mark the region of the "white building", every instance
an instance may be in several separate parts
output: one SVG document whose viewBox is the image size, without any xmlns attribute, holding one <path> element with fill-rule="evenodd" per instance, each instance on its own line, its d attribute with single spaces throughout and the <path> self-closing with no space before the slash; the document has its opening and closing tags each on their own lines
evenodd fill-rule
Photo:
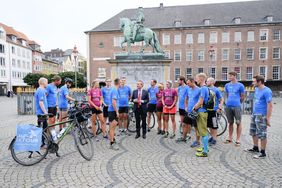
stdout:
<svg viewBox="0 0 282 188">
<path fill-rule="evenodd" d="M 0 54 L 1 60 L 0 69 L 0 95 L 6 94 L 7 91 L 11 90 L 16 91 L 16 87 L 23 87 L 28 85 L 22 80 L 27 74 L 32 72 L 32 51 L 28 44 L 29 39 L 22 33 L 10 27 L 0 23 Z"/>
</svg>

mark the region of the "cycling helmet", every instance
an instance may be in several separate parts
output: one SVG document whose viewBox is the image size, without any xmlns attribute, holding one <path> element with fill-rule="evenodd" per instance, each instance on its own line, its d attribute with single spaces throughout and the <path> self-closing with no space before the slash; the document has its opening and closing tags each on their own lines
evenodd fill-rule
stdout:
<svg viewBox="0 0 282 188">
<path fill-rule="evenodd" d="M 65 78 L 64 82 L 65 80 L 65 83 L 73 83 L 73 80 L 70 78 Z"/>
</svg>

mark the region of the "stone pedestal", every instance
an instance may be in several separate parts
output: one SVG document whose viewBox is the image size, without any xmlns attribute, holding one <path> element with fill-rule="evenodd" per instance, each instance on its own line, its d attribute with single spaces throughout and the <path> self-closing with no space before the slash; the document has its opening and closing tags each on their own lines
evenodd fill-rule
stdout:
<svg viewBox="0 0 282 188">
<path fill-rule="evenodd" d="M 111 59 L 107 61 L 111 64 L 111 79 L 119 78 L 125 76 L 127 80 L 127 84 L 134 89 L 136 88 L 136 84 L 138 80 L 142 80 L 147 88 L 148 87 L 151 79 L 156 79 L 158 83 L 162 82 L 163 83 L 170 78 L 170 67 L 171 59 L 164 59 L 163 55 L 157 54 L 133 54 L 129 55 L 125 55 L 117 56 L 116 59 Z"/>
</svg>

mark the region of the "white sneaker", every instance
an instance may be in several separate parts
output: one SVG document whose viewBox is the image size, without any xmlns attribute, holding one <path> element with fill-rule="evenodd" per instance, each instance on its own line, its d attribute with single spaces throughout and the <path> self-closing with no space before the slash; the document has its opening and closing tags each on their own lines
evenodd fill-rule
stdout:
<svg viewBox="0 0 282 188">
<path fill-rule="evenodd" d="M 112 143 L 114 144 L 110 145 L 110 149 L 118 151 L 116 150 L 119 150 L 119 147 L 117 143 Z"/>
</svg>

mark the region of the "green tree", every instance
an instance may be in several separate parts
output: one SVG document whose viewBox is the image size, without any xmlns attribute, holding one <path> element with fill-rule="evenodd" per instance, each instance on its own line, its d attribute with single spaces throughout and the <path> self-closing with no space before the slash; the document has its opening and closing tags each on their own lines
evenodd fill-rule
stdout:
<svg viewBox="0 0 282 188">
<path fill-rule="evenodd" d="M 44 77 L 48 79 L 48 76 L 44 74 L 38 73 L 30 73 L 26 75 L 23 79 L 25 83 L 31 86 L 36 88 L 39 87 L 38 80 L 42 77 Z"/>
<path fill-rule="evenodd" d="M 73 88 L 75 85 L 75 72 L 68 71 L 70 72 L 63 72 L 59 73 L 59 75 L 62 79 L 62 85 L 64 84 L 64 80 L 65 78 L 69 78 L 73 79 L 74 82 L 72 86 Z M 77 87 L 81 88 L 85 88 L 86 86 L 86 81 L 84 80 L 84 76 L 82 74 L 78 73 L 77 74 Z"/>
</svg>

